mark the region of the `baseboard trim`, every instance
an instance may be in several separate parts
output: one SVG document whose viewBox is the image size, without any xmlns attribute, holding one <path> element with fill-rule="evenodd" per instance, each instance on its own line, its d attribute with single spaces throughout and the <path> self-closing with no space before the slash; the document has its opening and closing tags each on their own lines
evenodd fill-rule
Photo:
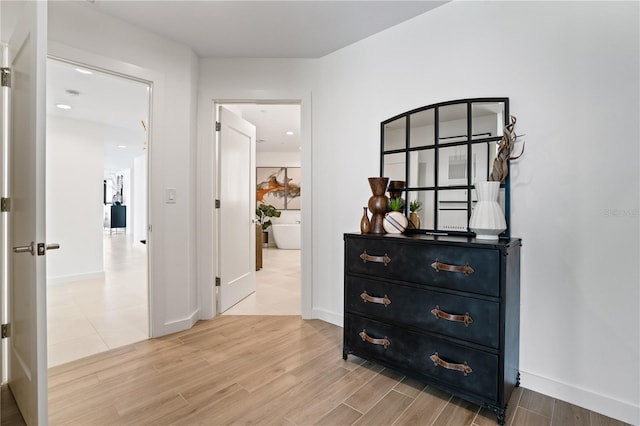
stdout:
<svg viewBox="0 0 640 426">
<path fill-rule="evenodd" d="M 343 327 L 343 313 L 337 313 L 323 309 L 313 308 L 312 318 L 322 320 L 338 326 Z"/>
<path fill-rule="evenodd" d="M 88 273 L 68 275 L 63 276 L 51 277 L 47 277 L 47 284 L 56 284 L 72 282 L 90 280 L 105 279 L 105 273 L 106 272 L 102 271 Z"/>
<path fill-rule="evenodd" d="M 155 338 L 178 332 L 190 329 L 199 319 L 199 310 L 195 310 L 193 313 L 186 318 L 173 321 L 165 323 L 157 330 L 153 329 L 151 337 Z"/>
<path fill-rule="evenodd" d="M 521 385 L 525 388 L 587 409 L 624 422 L 635 425 L 640 424 L 640 406 L 635 406 L 631 403 L 611 398 L 611 397 L 580 388 L 532 373 L 520 370 L 520 377 Z"/>
</svg>

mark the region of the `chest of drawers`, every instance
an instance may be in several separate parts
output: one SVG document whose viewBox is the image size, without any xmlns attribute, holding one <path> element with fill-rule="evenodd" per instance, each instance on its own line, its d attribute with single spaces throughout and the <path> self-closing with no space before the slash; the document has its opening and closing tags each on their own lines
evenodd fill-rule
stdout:
<svg viewBox="0 0 640 426">
<path fill-rule="evenodd" d="M 345 234 L 344 321 L 343 358 L 351 354 L 396 370 L 469 401 L 488 408 L 495 412 L 499 424 L 504 424 L 506 404 L 519 379 L 520 238 L 491 242 L 462 237 L 387 234 L 379 235 Z"/>
</svg>

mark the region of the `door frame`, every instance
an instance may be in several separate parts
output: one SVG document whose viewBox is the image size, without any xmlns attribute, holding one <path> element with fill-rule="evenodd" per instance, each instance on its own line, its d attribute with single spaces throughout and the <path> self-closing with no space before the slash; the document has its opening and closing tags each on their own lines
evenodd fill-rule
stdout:
<svg viewBox="0 0 640 426">
<path fill-rule="evenodd" d="M 155 88 L 163 86 L 163 77 L 160 73 L 124 62 L 67 46 L 67 45 L 49 40 L 47 58 L 120 77 L 146 84 L 150 87 L 149 100 L 149 119 L 147 135 L 147 196 L 146 194 L 148 236 L 146 244 L 147 248 L 147 266 L 148 315 L 149 337 L 156 337 L 162 334 L 164 311 L 164 303 L 157 299 L 162 297 L 162 291 L 156 288 L 154 277 L 155 265 L 158 261 L 154 255 L 155 246 L 152 232 L 152 226 L 155 208 L 151 198 L 153 177 L 159 172 L 153 162 L 154 142 L 154 124 L 159 120 L 158 113 L 161 109 L 162 92 Z"/>
<path fill-rule="evenodd" d="M 206 127 L 211 129 L 208 141 L 203 141 L 206 146 L 199 142 L 199 155 L 202 172 L 199 179 L 205 179 L 198 191 L 201 203 L 198 208 L 200 218 L 198 224 L 203 232 L 198 233 L 200 240 L 198 244 L 199 251 L 198 258 L 202 260 L 199 264 L 198 271 L 200 287 L 200 305 L 201 319 L 210 319 L 216 315 L 217 299 L 215 288 L 215 278 L 219 272 L 216 249 L 219 245 L 217 227 L 218 216 L 215 207 L 215 194 L 218 187 L 217 174 L 217 165 L 219 160 L 217 157 L 215 124 L 217 117 L 218 106 L 226 104 L 250 103 L 265 104 L 300 104 L 301 134 L 301 157 L 302 179 L 304 188 L 301 195 L 301 315 L 303 319 L 313 319 L 312 228 L 312 149 L 311 126 L 311 92 L 294 94 L 277 92 L 271 95 L 259 98 L 239 93 L 237 97 L 214 97 L 207 100 L 206 110 L 199 114 L 200 119 L 207 120 Z"/>
</svg>

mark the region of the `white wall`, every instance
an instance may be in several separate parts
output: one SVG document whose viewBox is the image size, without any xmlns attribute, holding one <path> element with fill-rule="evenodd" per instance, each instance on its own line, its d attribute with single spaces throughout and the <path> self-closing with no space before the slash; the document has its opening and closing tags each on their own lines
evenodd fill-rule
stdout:
<svg viewBox="0 0 640 426">
<path fill-rule="evenodd" d="M 150 224 L 153 230 L 149 236 L 151 335 L 156 336 L 188 328 L 198 319 L 198 288 L 196 284 L 195 227 L 195 136 L 198 59 L 190 48 L 134 27 L 120 20 L 95 12 L 91 3 L 58 1 L 49 3 L 49 53 L 152 82 L 152 96 L 149 143 L 150 166 Z M 176 188 L 177 195 L 176 204 L 166 204 L 164 198 L 165 188 Z"/>
<path fill-rule="evenodd" d="M 256 154 L 256 167 L 301 167 L 301 158 L 300 151 L 292 152 L 262 152 L 258 151 Z"/>
<path fill-rule="evenodd" d="M 512 168 L 512 234 L 523 238 L 522 264 L 521 363 L 522 385 L 635 424 L 640 423 L 639 321 L 639 174 L 638 169 L 639 65 L 638 2 L 454 2 L 321 59 L 314 69 L 313 101 L 314 171 L 332 170 L 313 181 L 314 206 L 340 205 L 327 216 L 319 206 L 314 212 L 314 305 L 339 316 L 342 311 L 342 232 L 357 231 L 362 205 L 370 195 L 365 177 L 377 174 L 379 165 L 379 122 L 407 110 L 436 102 L 470 97 L 509 96 L 512 114 L 518 117 L 517 131 L 526 135 L 526 153 Z"/>
<path fill-rule="evenodd" d="M 95 123 L 58 117 L 48 116 L 46 133 L 47 139 L 46 168 L 46 222 L 47 242 L 60 243 L 61 249 L 47 253 L 47 284 L 53 284 L 59 282 L 104 278 L 103 249 L 102 205 L 104 156 L 103 145 L 103 127 Z"/>
</svg>

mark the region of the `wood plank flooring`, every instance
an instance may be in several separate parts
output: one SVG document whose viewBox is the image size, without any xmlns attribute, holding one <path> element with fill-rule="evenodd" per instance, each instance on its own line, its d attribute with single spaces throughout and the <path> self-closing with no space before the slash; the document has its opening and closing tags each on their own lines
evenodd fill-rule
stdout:
<svg viewBox="0 0 640 426">
<path fill-rule="evenodd" d="M 333 425 L 495 425 L 495 417 L 488 411 L 371 363 L 352 356 L 346 362 L 342 358 L 342 328 L 317 320 L 304 321 L 296 316 L 218 316 L 214 320 L 199 322 L 190 330 L 161 338 L 143 341 L 52 368 L 49 372 L 49 425 Z M 623 423 L 519 387 L 509 403 L 508 425 L 619 425 Z"/>
</svg>

